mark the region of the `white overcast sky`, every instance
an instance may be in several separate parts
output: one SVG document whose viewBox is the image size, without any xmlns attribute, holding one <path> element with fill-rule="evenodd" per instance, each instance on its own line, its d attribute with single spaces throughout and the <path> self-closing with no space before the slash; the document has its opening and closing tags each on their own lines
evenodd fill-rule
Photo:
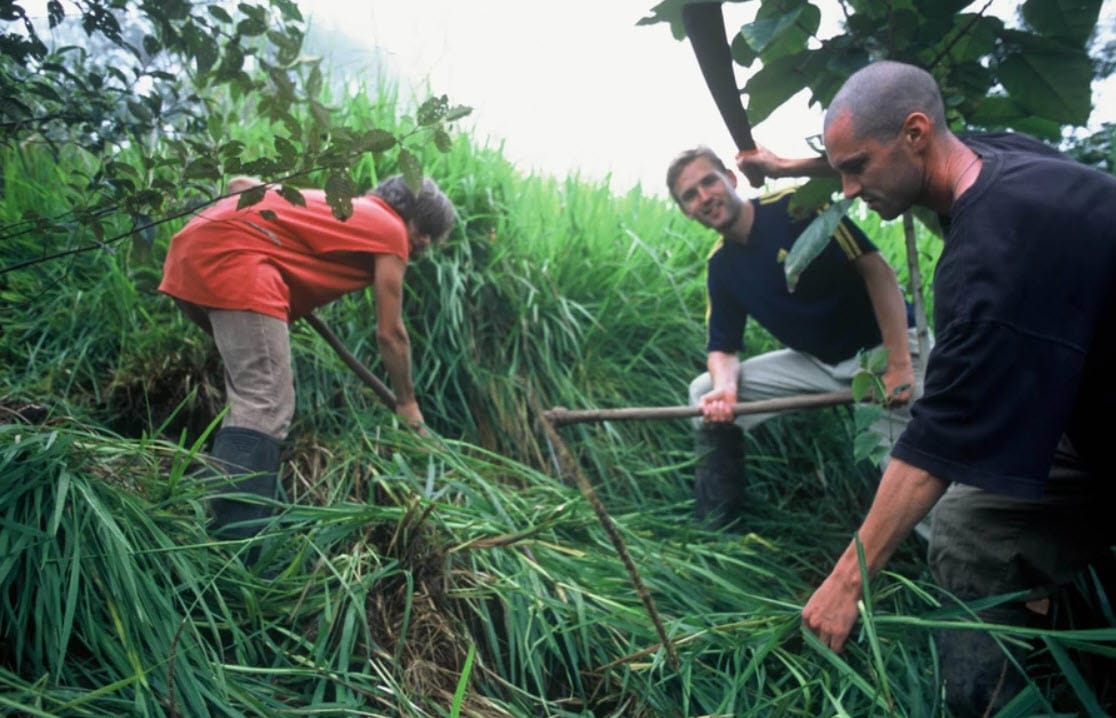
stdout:
<svg viewBox="0 0 1116 718">
<path fill-rule="evenodd" d="M 646 190 L 662 193 L 666 164 L 678 151 L 702 143 L 731 158 L 735 150 L 703 81 L 688 41 L 675 41 L 666 23 L 636 26 L 658 0 L 373 0 L 301 0 L 300 5 L 315 30 L 333 36 L 331 58 L 335 69 L 345 73 L 367 72 L 374 63 L 356 49 L 378 47 L 397 78 L 448 96 L 452 103 L 473 106 L 473 114 L 462 122 L 480 138 L 504 143 L 505 155 L 525 172 L 533 170 L 560 177 L 575 171 L 585 178 L 601 179 L 610 174 L 612 189 L 623 192 L 639 181 Z M 820 131 L 821 114 L 817 106 L 809 108 L 805 92 L 753 129 L 757 140 L 783 155 L 809 152 L 805 138 Z M 751 19 L 759 3 L 723 3 L 729 34 Z M 821 0 L 823 37 L 836 33 L 841 15 L 835 0 Z M 1114 116 L 1112 82 L 1093 99 L 1108 120 Z M 1020 3 L 1009 0 L 994 0 L 993 9 L 1007 20 Z M 1101 21 L 1111 27 L 1115 3 L 1106 2 Z M 737 68 L 740 85 L 746 80 L 745 70 Z"/>
<path fill-rule="evenodd" d="M 371 62 L 355 51 L 359 44 L 378 47 L 401 82 L 412 82 L 474 109 L 462 125 L 473 129 L 476 137 L 504 143 L 505 156 L 523 169 L 563 177 L 572 171 L 592 180 L 610 175 L 612 189 L 624 192 L 639 181 L 647 191 L 662 192 L 666 165 L 679 150 L 706 143 L 728 158 L 734 153 L 731 138 L 721 122 L 688 42 L 674 40 L 667 23 L 636 27 L 637 20 L 649 14 L 655 0 L 469 0 L 417 0 L 358 3 L 336 0 L 301 0 L 317 38 L 339 33 L 357 40 L 353 45 L 334 43 L 335 70 L 360 73 Z M 800 97 L 795 110 L 783 112 L 756 127 L 757 140 L 783 153 L 809 152 L 805 137 L 820 131 L 820 114 Z M 725 3 L 726 27 L 736 29 L 756 12 L 751 3 Z"/>
<path fill-rule="evenodd" d="M 659 0 L 297 0 L 317 44 L 309 50 L 324 55 L 333 71 L 345 77 L 375 79 L 382 63 L 401 85 L 448 96 L 453 104 L 472 106 L 473 114 L 461 122 L 478 140 L 504 144 L 505 156 L 526 172 L 535 171 L 561 178 L 574 171 L 593 181 L 610 176 L 612 189 L 622 193 L 638 182 L 648 191 L 662 193 L 666 165 L 679 150 L 706 143 L 728 160 L 736 152 L 705 86 L 688 41 L 675 41 L 666 23 L 636 26 Z M 782 155 L 809 153 L 805 138 L 820 132 L 821 112 L 803 91 L 753 130 L 757 140 Z M 1094 92 L 1094 112 L 1090 125 L 1116 118 L 1116 82 L 1111 78 Z M 753 17 L 759 2 L 724 2 L 723 9 L 729 35 Z M 842 16 L 837 0 L 815 0 L 822 12 L 821 37 L 837 34 Z M 1105 0 L 1100 23 L 1109 38 L 1116 34 L 1116 2 Z M 992 12 L 1011 22 L 1020 0 L 992 0 Z M 22 0 L 26 10 L 45 31 L 45 0 Z M 747 71 L 737 67 L 737 80 L 743 86 Z"/>
</svg>

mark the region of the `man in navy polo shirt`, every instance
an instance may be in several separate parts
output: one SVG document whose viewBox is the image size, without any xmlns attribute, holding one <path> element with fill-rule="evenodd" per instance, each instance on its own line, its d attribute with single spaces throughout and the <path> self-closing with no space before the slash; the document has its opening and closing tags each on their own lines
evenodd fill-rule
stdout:
<svg viewBox="0 0 1116 718">
<path fill-rule="evenodd" d="M 882 380 L 889 398 L 888 409 L 872 428 L 889 449 L 909 418 L 905 404 L 920 391 L 911 359 L 918 347 L 909 309 L 899 289 L 894 272 L 859 227 L 845 218 L 824 250 L 804 271 L 794 292 L 788 290 L 783 261 L 795 240 L 810 223 L 810 218 L 792 219 L 788 206 L 793 189 L 751 201 L 739 197 L 736 177 L 708 147 L 700 147 L 681 153 L 668 168 L 667 185 L 685 215 L 722 234 L 708 261 L 707 283 L 709 298 L 707 368 L 690 386 L 690 402 L 702 408 L 702 419 L 696 422 L 698 462 L 695 479 L 696 516 L 722 526 L 738 521 L 746 507 L 742 434 L 771 415 L 732 416 L 735 402 L 847 389 L 860 366 L 858 353 L 882 345 L 888 349 L 887 367 Z M 747 319 L 754 318 L 787 348 L 738 360 Z"/>
<path fill-rule="evenodd" d="M 934 506 L 930 560 L 936 581 L 965 600 L 1026 591 L 1021 600 L 1002 604 L 983 616 L 992 623 L 1019 625 L 1037 622 L 1055 591 L 1085 567 L 1111 560 L 1116 534 L 1111 516 L 1116 483 L 1102 473 L 1102 449 L 1116 405 L 1116 229 L 1116 178 L 1069 160 L 1027 136 L 1005 133 L 958 137 L 948 129 L 940 92 L 932 76 L 915 66 L 879 61 L 852 75 L 827 108 L 824 136 L 829 164 L 841 175 L 845 196 L 861 198 L 886 220 L 917 204 L 938 213 L 945 231 L 944 248 L 935 273 L 935 348 L 929 358 L 924 395 L 914 404 L 910 423 L 895 446 L 875 498 L 858 534 L 870 574 L 878 572 L 915 523 Z M 947 700 L 955 715 L 988 715 L 1007 702 L 1027 683 L 1012 657 L 984 631 L 944 631 L 937 637 Z M 829 646 L 840 651 L 857 620 L 862 589 L 856 542 L 852 542 L 805 607 L 802 621 Z M 766 174 L 815 174 L 817 160 L 772 162 Z M 1108 598 L 1116 596 L 1111 574 L 1100 573 Z"/>
</svg>

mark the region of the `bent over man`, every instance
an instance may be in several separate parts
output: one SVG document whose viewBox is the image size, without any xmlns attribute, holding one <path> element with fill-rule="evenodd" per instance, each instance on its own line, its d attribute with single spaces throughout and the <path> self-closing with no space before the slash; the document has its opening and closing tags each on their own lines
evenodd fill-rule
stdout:
<svg viewBox="0 0 1116 718">
<path fill-rule="evenodd" d="M 946 234 L 934 281 L 936 346 L 929 358 L 924 395 L 913 405 L 911 421 L 898 441 L 859 536 L 870 573 L 879 572 L 909 529 L 934 506 L 929 559 L 936 581 L 966 601 L 1024 591 L 1023 599 L 1006 602 L 983 615 L 992 623 L 1025 625 L 1042 619 L 1035 610 L 1086 566 L 1111 559 L 1116 527 L 1110 516 L 1116 485 L 1103 469 L 1116 395 L 1111 369 L 1116 365 L 1116 178 L 1069 160 L 1026 135 L 1003 133 L 958 137 L 949 130 L 939 89 L 932 76 L 915 65 L 879 61 L 853 74 L 832 100 L 825 117 L 824 136 L 829 163 L 841 176 L 845 196 L 860 197 L 884 218 L 893 218 L 915 204 L 936 211 Z M 947 700 L 955 715 L 989 715 L 1016 695 L 1026 681 L 995 640 L 982 631 L 943 631 L 938 637 Z M 828 646 L 840 651 L 857 619 L 862 587 L 855 542 L 848 547 L 804 609 L 803 620 Z M 1104 572 L 1108 598 L 1116 595 L 1116 582 Z"/>
<path fill-rule="evenodd" d="M 432 180 L 426 179 L 416 195 L 398 174 L 385 180 L 365 196 L 352 198 L 352 215 L 343 220 L 334 217 L 322 190 L 300 190 L 306 205 L 292 204 L 268 187 L 261 202 L 238 210 L 238 196 L 224 199 L 199 214 L 172 238 L 159 290 L 173 297 L 185 314 L 213 337 L 224 366 L 228 410 L 213 441 L 211 455 L 229 474 L 247 476 L 229 487 L 228 492 L 270 498 L 275 494 L 281 442 L 286 438 L 293 418 L 295 402 L 288 324 L 346 293 L 373 285 L 377 344 L 397 397 L 396 413 L 405 421 L 420 426 L 423 420 L 412 384 L 410 342 L 402 316 L 404 275 L 408 260 L 447 235 L 455 221 L 454 207 Z M 269 512 L 261 503 L 218 496 L 212 499 L 213 529 L 219 536 L 243 538 L 255 535 Z M 231 189 L 242 190 L 252 182 L 240 177 L 229 184 Z"/>
</svg>

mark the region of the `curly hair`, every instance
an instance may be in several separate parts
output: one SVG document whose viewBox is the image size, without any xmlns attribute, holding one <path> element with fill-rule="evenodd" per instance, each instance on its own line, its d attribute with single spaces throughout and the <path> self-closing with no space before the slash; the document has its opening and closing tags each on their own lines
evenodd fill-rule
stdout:
<svg viewBox="0 0 1116 718">
<path fill-rule="evenodd" d="M 424 177 L 420 191 L 416 194 L 406 182 L 402 175 L 393 175 L 382 181 L 367 193 L 379 197 L 395 210 L 405 222 L 414 221 L 419 231 L 430 236 L 433 241 L 439 241 L 447 235 L 456 223 L 456 214 L 454 206 L 434 181 Z"/>
</svg>

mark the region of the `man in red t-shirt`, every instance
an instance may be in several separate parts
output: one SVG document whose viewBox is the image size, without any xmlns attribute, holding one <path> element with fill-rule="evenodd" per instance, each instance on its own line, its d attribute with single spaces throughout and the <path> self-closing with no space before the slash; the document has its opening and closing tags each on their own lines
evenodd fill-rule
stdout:
<svg viewBox="0 0 1116 718">
<path fill-rule="evenodd" d="M 334 216 L 322 190 L 300 190 L 306 204 L 291 204 L 270 187 L 260 202 L 238 210 L 238 195 L 224 199 L 200 213 L 172 238 L 159 290 L 173 297 L 185 314 L 213 337 L 224 364 L 228 410 L 214 439 L 211 455 L 228 474 L 239 477 L 226 489 L 230 493 L 255 495 L 266 500 L 275 497 L 280 443 L 288 435 L 295 404 L 288 324 L 342 295 L 372 285 L 374 289 L 377 344 L 397 397 L 395 412 L 407 422 L 420 427 L 423 421 L 412 383 L 409 337 L 402 318 L 403 279 L 408 259 L 443 239 L 455 224 L 454 206 L 430 178 L 415 194 L 398 174 L 385 180 L 365 196 L 352 198 L 352 215 L 342 221 Z M 270 512 L 264 504 L 218 495 L 211 500 L 215 533 L 237 539 L 255 535 Z M 238 192 L 260 183 L 248 177 L 231 180 L 230 190 Z"/>
</svg>

